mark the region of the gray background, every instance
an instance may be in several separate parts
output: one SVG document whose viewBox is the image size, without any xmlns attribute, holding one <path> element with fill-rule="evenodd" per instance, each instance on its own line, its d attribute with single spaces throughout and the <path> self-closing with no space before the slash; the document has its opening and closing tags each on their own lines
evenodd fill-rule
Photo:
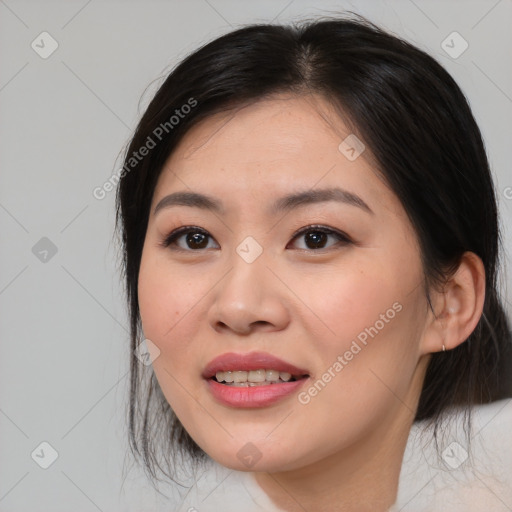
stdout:
<svg viewBox="0 0 512 512">
<path fill-rule="evenodd" d="M 484 135 L 496 182 L 508 255 L 512 250 L 512 172 L 511 116 L 512 110 L 511 36 L 512 1 L 333 1 L 277 0 L 256 2 L 227 0 L 159 1 L 28 1 L 0 0 L 0 229 L 0 336 L 0 511 L 116 511 L 132 509 L 173 510 L 172 504 L 151 491 L 139 470 L 130 471 L 123 487 L 123 466 L 127 449 L 124 411 L 128 381 L 128 327 L 118 269 L 116 246 L 113 240 L 114 191 L 101 201 L 93 198 L 92 189 L 103 184 L 117 167 L 116 159 L 158 83 L 154 82 L 195 47 L 241 24 L 262 21 L 284 22 L 306 16 L 354 10 L 413 42 L 436 57 L 451 72 L 469 98 Z M 440 44 L 455 30 L 470 44 L 459 58 L 449 57 Z M 45 440 L 58 452 L 58 457 L 48 469 L 42 469 L 30 455 Z M 45 30 L 59 43 L 56 51 L 44 60 L 30 45 Z M 38 449 L 40 462 L 51 452 Z M 507 309 L 512 312 L 509 279 Z"/>
</svg>

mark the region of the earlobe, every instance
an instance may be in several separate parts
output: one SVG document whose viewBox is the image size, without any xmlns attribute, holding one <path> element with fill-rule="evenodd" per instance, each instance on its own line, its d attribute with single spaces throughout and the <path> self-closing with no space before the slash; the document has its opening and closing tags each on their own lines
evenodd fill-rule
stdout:
<svg viewBox="0 0 512 512">
<path fill-rule="evenodd" d="M 421 345 L 421 350 L 423 354 L 454 349 L 466 340 L 471 334 L 477 325 L 482 315 L 485 296 L 485 270 L 481 259 L 475 254 L 471 252 L 465 252 L 462 257 L 459 266 L 455 272 L 447 281 L 441 291 L 433 292 L 435 296 L 434 304 L 435 314 L 430 312 Z"/>
</svg>

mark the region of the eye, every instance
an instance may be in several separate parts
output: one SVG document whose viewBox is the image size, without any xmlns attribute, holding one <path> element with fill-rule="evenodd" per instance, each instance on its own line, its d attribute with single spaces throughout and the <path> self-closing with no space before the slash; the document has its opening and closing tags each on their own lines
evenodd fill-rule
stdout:
<svg viewBox="0 0 512 512">
<path fill-rule="evenodd" d="M 352 242 L 350 238 L 345 233 L 322 226 L 309 226 L 305 228 L 302 228 L 299 232 L 294 234 L 292 241 L 297 240 L 303 240 L 303 246 L 299 247 L 294 247 L 303 250 L 310 250 L 327 249 L 337 245 L 346 245 Z"/>
<path fill-rule="evenodd" d="M 172 246 L 178 250 L 191 251 L 195 251 L 214 248 L 219 248 L 218 244 L 213 239 L 209 233 L 201 228 L 194 226 L 185 226 L 175 230 L 171 233 L 162 241 L 161 245 L 167 248 Z M 214 242 L 212 246 L 210 242 Z"/>
<path fill-rule="evenodd" d="M 207 249 L 216 249 L 220 248 L 213 238 L 208 232 L 201 228 L 196 226 L 185 226 L 172 231 L 161 243 L 162 246 L 167 248 L 171 247 L 176 250 L 191 251 L 195 252 Z M 328 249 L 336 245 L 346 245 L 352 242 L 350 238 L 345 234 L 337 230 L 317 225 L 312 225 L 302 229 L 293 235 L 291 243 L 302 239 L 303 245 L 294 248 L 302 250 L 315 250 Z"/>
</svg>

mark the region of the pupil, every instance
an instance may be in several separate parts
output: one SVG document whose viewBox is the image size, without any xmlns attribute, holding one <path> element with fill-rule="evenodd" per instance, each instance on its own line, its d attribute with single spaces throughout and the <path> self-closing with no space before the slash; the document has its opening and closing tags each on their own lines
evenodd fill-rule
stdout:
<svg viewBox="0 0 512 512">
<path fill-rule="evenodd" d="M 313 231 L 306 234 L 306 244 L 307 244 L 309 248 L 320 248 L 324 246 L 326 241 L 326 237 L 327 237 L 326 233 L 321 232 L 317 231 Z"/>
<path fill-rule="evenodd" d="M 207 246 L 207 236 L 201 233 L 188 233 L 186 238 L 188 246 L 193 246 L 190 248 L 203 248 Z"/>
</svg>

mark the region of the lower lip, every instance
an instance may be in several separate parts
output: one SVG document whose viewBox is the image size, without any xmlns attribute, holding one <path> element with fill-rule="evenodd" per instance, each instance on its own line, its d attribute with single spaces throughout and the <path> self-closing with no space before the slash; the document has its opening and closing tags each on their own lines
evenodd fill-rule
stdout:
<svg viewBox="0 0 512 512">
<path fill-rule="evenodd" d="M 268 406 L 286 398 L 299 389 L 309 378 L 303 378 L 295 381 L 261 386 L 241 387 L 230 386 L 219 383 L 212 379 L 207 379 L 207 384 L 210 391 L 216 400 L 225 405 L 240 408 L 259 408 Z"/>
</svg>

